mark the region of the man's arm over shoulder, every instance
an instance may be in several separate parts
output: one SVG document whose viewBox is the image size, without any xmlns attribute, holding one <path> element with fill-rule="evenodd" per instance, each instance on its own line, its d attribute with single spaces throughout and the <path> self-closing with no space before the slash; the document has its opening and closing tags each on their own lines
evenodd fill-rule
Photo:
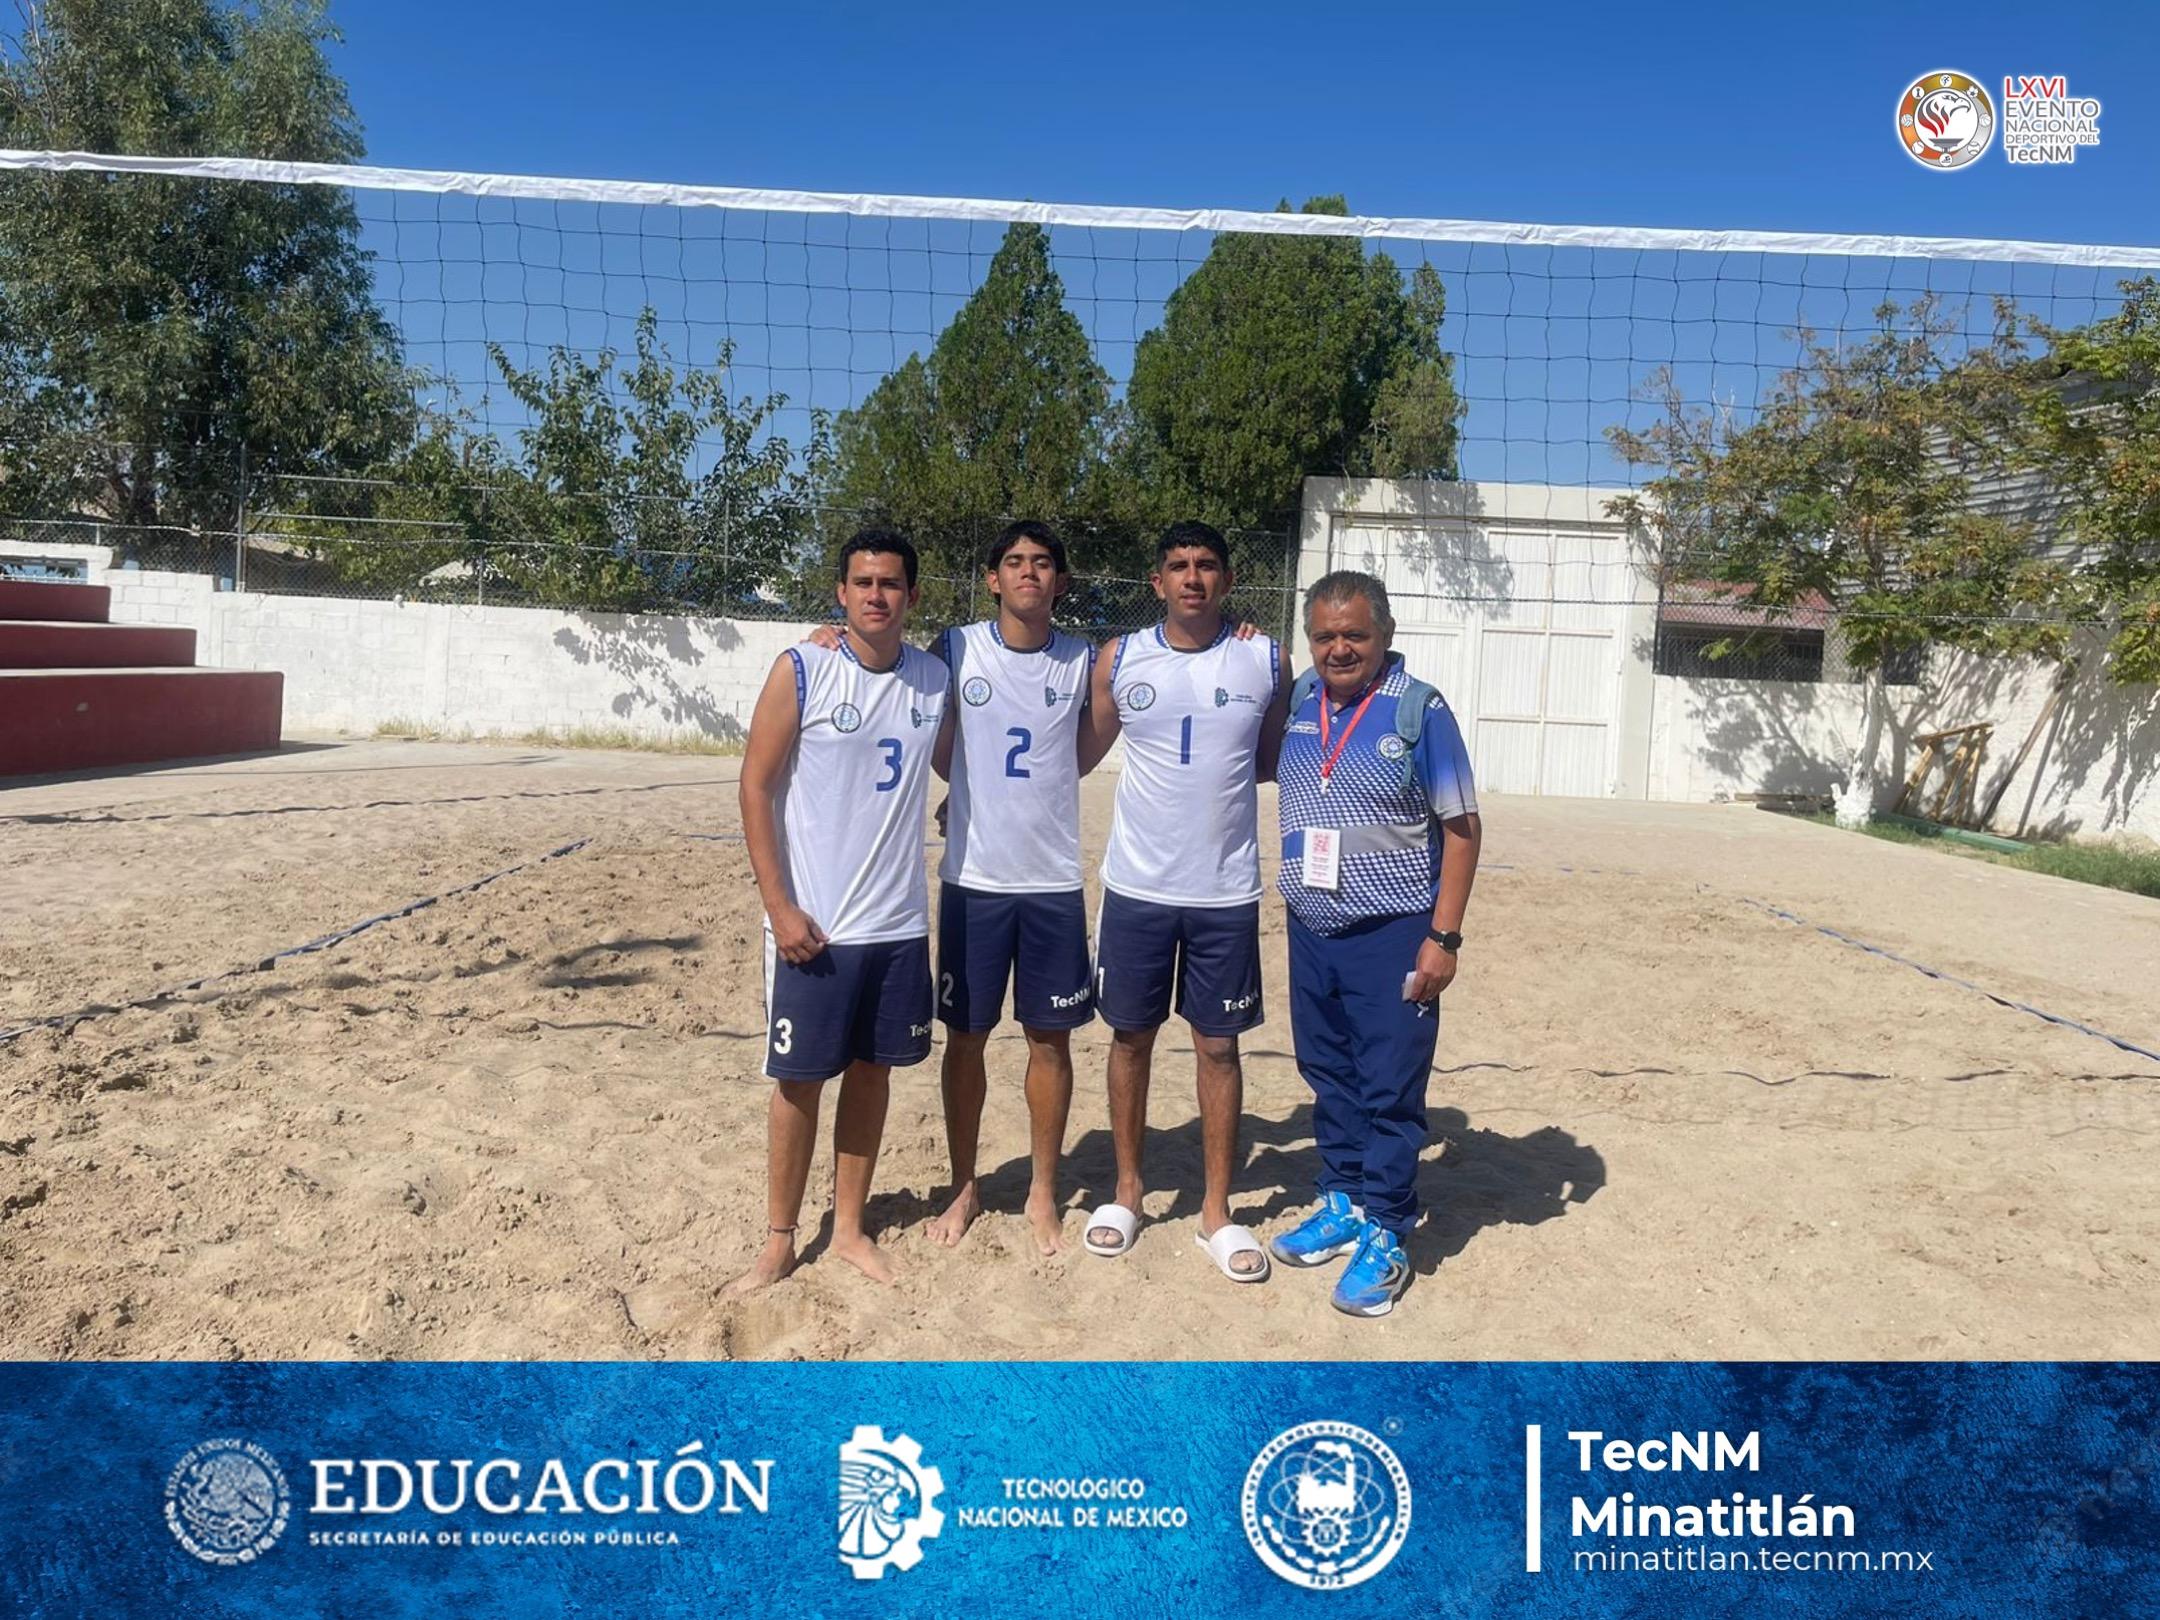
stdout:
<svg viewBox="0 0 2160 1620">
<path fill-rule="evenodd" d="M 1295 679 L 1288 647 L 1275 642 L 1275 666 L 1272 698 L 1263 716 L 1258 748 L 1257 775 L 1260 781 L 1275 779 L 1288 716 L 1289 697 Z"/>
<path fill-rule="evenodd" d="M 1094 656 L 1087 689 L 1087 699 L 1079 723 L 1077 741 L 1079 773 L 1084 776 L 1096 768 L 1115 741 L 1120 729 L 1120 721 L 1112 688 L 1112 679 L 1122 638 L 1112 637 Z"/>
</svg>

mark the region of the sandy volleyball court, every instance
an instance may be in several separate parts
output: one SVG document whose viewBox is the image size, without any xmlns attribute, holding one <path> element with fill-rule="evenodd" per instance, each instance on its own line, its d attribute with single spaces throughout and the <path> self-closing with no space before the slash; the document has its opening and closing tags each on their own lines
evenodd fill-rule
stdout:
<svg viewBox="0 0 2160 1620">
<path fill-rule="evenodd" d="M 891 1291 L 818 1258 L 758 1299 L 719 1298 L 764 1230 L 759 909 L 737 832 L 733 760 L 372 741 L 289 749 L 280 757 L 0 790 L 0 1029 L 220 972 L 523 862 L 525 869 L 324 950 L 163 1003 L 0 1042 L 0 1355 L 15 1357 L 1646 1357 L 2144 1357 L 2160 1339 L 2160 1204 L 2151 1195 L 2160 1065 L 1781 918 L 1772 908 L 2160 1051 L 2160 904 L 1729 808 L 1495 799 L 1461 979 L 1447 997 L 1412 1293 L 1384 1323 L 1337 1317 L 1314 1274 L 1233 1287 L 1195 1246 L 1199 1146 L 1187 1042 L 1174 1024 L 1158 1048 L 1147 1222 L 1131 1257 L 1107 1263 L 1079 1251 L 1082 1215 L 1111 1185 L 1100 1025 L 1082 1034 L 1065 1184 L 1067 1254 L 1039 1259 L 1017 1211 L 1027 1181 L 1018 1030 L 996 1038 L 982 1156 L 993 1210 L 953 1252 L 927 1241 L 945 1175 L 935 1062 L 898 1075 L 872 1216 L 905 1275 Z M 1267 908 L 1269 1023 L 1246 1042 L 1248 1133 L 1240 1216 L 1267 1234 L 1293 1223 L 1314 1175 L 1307 1092 L 1290 1058 L 1280 907 Z M 1112 780 L 1086 786 L 1090 856 L 1101 851 Z M 805 1222 L 823 1215 L 829 1130 Z"/>
</svg>

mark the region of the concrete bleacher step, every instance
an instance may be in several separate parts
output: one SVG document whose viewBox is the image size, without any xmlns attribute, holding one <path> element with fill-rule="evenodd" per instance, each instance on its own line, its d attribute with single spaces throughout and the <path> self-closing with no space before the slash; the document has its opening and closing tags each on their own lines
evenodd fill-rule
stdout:
<svg viewBox="0 0 2160 1620">
<path fill-rule="evenodd" d="M 0 669 L 191 667 L 195 662 L 196 633 L 191 627 L 15 619 L 0 617 Z"/>
<path fill-rule="evenodd" d="M 283 675 L 278 672 L 193 668 L 76 668 L 0 669 L 0 777 L 278 749 L 281 735 Z"/>
<path fill-rule="evenodd" d="M 20 579 L 0 577 L 0 620 L 62 621 L 76 623 L 106 623 L 110 616 L 110 590 L 107 586 L 61 581 Z"/>
</svg>

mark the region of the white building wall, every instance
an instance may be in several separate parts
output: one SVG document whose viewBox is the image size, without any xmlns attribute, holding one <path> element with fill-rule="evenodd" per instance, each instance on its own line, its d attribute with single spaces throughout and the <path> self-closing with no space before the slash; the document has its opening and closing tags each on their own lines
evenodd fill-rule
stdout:
<svg viewBox="0 0 2160 1620">
<path fill-rule="evenodd" d="M 1440 612 L 1398 603 L 1399 641 L 1418 673 L 1440 685 L 1463 712 L 1474 761 L 1488 777 L 1528 772 L 1529 727 L 1509 722 L 1475 731 L 1466 718 L 1480 707 L 1544 714 L 1547 782 L 1591 782 L 1602 762 L 1568 759 L 1565 750 L 1589 734 L 1567 722 L 1601 706 L 1612 718 L 1611 794 L 1618 797 L 1701 802 L 1764 794 L 1829 794 L 1843 779 L 1864 723 L 1863 686 L 1840 682 L 1813 684 L 1661 677 L 1654 675 L 1655 589 L 1603 505 L 1618 490 L 1410 481 L 1307 479 L 1298 584 L 1344 566 L 1381 572 L 1392 592 L 1425 589 L 1491 600 Z M 2160 839 L 2160 688 L 2114 686 L 2101 673 L 2102 647 L 2093 639 L 2076 648 L 2078 674 L 2001 796 L 1992 827 L 2011 836 Z M 1916 736 L 1973 722 L 1994 724 L 1976 801 L 1983 804 L 2017 758 L 2058 677 L 2046 662 L 1936 651 L 1920 685 L 1889 688 L 1889 721 L 1880 745 L 1881 808 L 1889 808 L 1917 757 Z M 1548 623 L 1557 636 L 1542 666 L 1478 659 L 1474 649 L 1490 630 L 1503 637 Z M 1509 559 L 1509 533 L 1553 536 L 1552 566 Z M 1564 634 L 1622 624 L 1616 687 L 1594 640 Z M 1534 669 L 1540 690 L 1523 685 Z"/>
</svg>

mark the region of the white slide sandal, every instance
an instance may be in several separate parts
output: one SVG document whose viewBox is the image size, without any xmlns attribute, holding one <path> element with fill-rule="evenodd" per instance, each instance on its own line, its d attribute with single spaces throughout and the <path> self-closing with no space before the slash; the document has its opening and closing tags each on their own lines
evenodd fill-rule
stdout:
<svg viewBox="0 0 2160 1620">
<path fill-rule="evenodd" d="M 1106 1258 L 1121 1257 L 1133 1247 L 1139 1221 L 1137 1213 L 1123 1205 L 1112 1202 L 1098 1207 L 1088 1217 L 1083 1239 L 1084 1246 L 1089 1253 Z M 1108 1229 L 1118 1233 L 1118 1241 L 1113 1244 L 1099 1243 L 1094 1234 L 1099 1229 Z"/>
<path fill-rule="evenodd" d="M 1271 1270 L 1266 1251 L 1248 1228 L 1229 1222 L 1217 1230 L 1211 1237 L 1195 1233 L 1195 1241 L 1209 1256 L 1223 1275 L 1234 1282 L 1251 1283 L 1266 1280 Z M 1252 1270 L 1237 1270 L 1232 1263 L 1234 1257 L 1246 1253 L 1258 1254 L 1262 1263 Z"/>
</svg>

